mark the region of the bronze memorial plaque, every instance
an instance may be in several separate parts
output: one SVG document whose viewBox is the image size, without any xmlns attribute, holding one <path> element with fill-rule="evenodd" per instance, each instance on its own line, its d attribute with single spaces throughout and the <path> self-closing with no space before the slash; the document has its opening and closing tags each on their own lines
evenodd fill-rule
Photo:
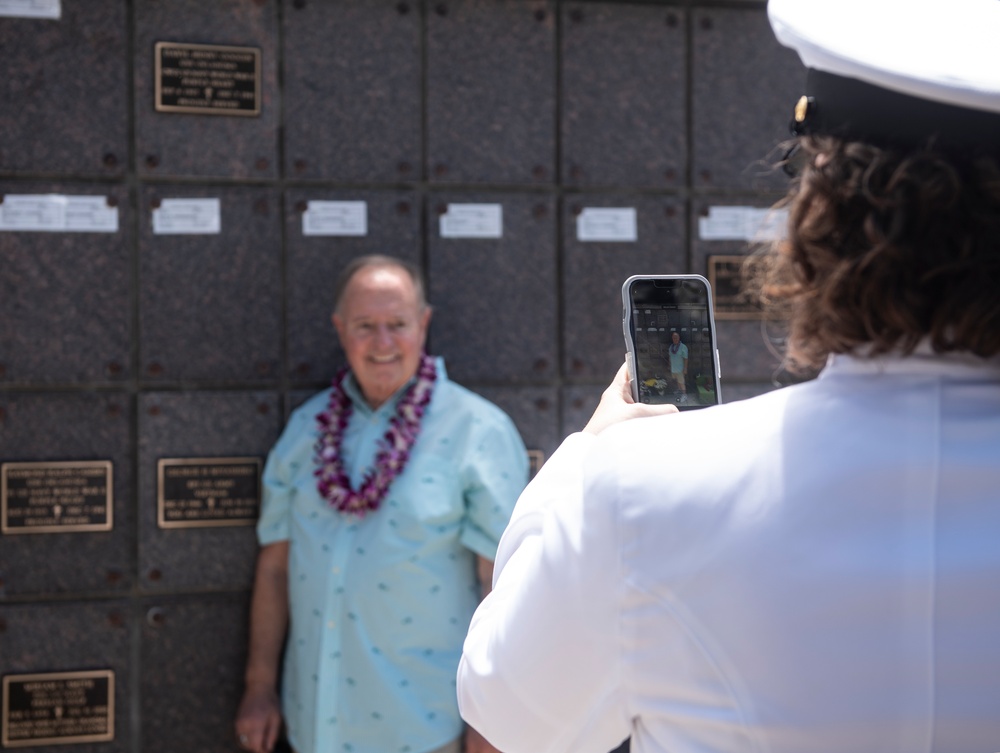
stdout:
<svg viewBox="0 0 1000 753">
<path fill-rule="evenodd" d="M 740 255 L 717 255 L 708 257 L 708 265 L 707 276 L 712 288 L 716 320 L 763 319 L 765 314 L 756 296 L 744 289 L 741 269 L 747 257 Z"/>
<path fill-rule="evenodd" d="M 529 464 L 529 480 L 534 478 L 544 463 L 545 459 L 545 455 L 542 450 L 534 449 L 529 449 L 527 452 Z"/>
<path fill-rule="evenodd" d="M 114 672 L 110 670 L 96 670 L 12 675 L 3 677 L 2 698 L 2 746 L 6 748 L 75 743 L 105 742 L 114 740 Z"/>
<path fill-rule="evenodd" d="M 160 528 L 180 528 L 253 525 L 257 522 L 260 506 L 260 477 L 262 462 L 259 457 L 160 459 L 157 466 L 158 502 L 158 524 Z"/>
<path fill-rule="evenodd" d="M 111 530 L 113 526 L 113 495 L 112 462 L 107 460 L 97 461 L 24 462 L 4 462 L 0 468 L 0 522 L 4 534 L 61 533 Z"/>
<path fill-rule="evenodd" d="M 155 111 L 202 114 L 250 116 L 258 116 L 261 108 L 261 51 L 256 48 L 165 42 L 156 42 L 155 47 Z"/>
</svg>

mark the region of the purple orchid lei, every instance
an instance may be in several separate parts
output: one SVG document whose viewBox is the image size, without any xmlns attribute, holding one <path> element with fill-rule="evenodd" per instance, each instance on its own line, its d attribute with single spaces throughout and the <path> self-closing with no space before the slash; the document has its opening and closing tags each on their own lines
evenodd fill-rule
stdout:
<svg viewBox="0 0 1000 753">
<path fill-rule="evenodd" d="M 356 491 L 352 488 L 341 459 L 341 445 L 353 409 L 351 401 L 342 385 L 349 369 L 343 369 L 334 380 L 328 408 L 316 416 L 321 433 L 315 447 L 317 468 L 315 472 L 319 492 L 335 509 L 363 517 L 367 512 L 377 510 L 384 499 L 392 482 L 404 469 L 421 427 L 421 421 L 431 398 L 437 375 L 434 359 L 423 353 L 416 375 L 416 380 L 399 401 L 395 415 L 390 420 L 390 427 L 380 441 L 374 465 L 363 480 L 360 489 Z"/>
</svg>

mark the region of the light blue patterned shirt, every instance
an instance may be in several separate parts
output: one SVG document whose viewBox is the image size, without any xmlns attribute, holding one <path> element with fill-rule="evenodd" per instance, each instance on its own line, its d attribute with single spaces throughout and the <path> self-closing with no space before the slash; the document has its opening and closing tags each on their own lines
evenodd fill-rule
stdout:
<svg viewBox="0 0 1000 753">
<path fill-rule="evenodd" d="M 313 450 L 318 434 L 315 416 L 327 407 L 330 390 L 319 393 L 294 412 L 264 466 L 262 511 L 257 530 L 261 546 L 288 539 L 290 619 L 282 685 L 283 708 L 290 742 L 298 753 L 425 753 L 456 739 L 463 729 L 456 702 L 455 676 L 464 638 L 481 594 L 475 571 L 475 555 L 494 559 L 499 538 L 527 479 L 527 452 L 511 420 L 495 405 L 447 379 L 442 360 L 437 359 L 438 379 L 409 461 L 378 510 L 362 518 L 337 512 L 317 493 Z M 350 377 L 346 389 L 355 406 L 343 442 L 344 465 L 355 489 L 370 467 L 403 390 L 373 412 Z"/>
</svg>

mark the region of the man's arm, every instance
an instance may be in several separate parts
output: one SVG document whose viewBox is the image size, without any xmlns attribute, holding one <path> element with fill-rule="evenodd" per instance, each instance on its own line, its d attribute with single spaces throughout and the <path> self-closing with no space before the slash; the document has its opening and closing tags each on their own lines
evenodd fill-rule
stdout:
<svg viewBox="0 0 1000 753">
<path fill-rule="evenodd" d="M 251 606 L 249 651 L 245 675 L 245 692 L 238 711 L 235 727 L 241 746 L 254 753 L 268 753 L 273 749 L 281 728 L 282 719 L 277 691 L 278 670 L 289 619 L 288 592 L 288 541 L 281 541 L 262 547 L 258 555 Z"/>
<path fill-rule="evenodd" d="M 482 556 L 477 556 L 477 575 L 481 591 L 480 599 L 484 599 L 489 594 L 492 589 L 492 583 L 494 568 L 494 562 Z"/>
</svg>

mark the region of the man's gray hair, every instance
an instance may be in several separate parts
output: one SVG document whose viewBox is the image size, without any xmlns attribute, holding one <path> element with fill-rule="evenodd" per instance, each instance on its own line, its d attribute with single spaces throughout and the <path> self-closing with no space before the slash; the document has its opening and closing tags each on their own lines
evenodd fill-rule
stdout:
<svg viewBox="0 0 1000 753">
<path fill-rule="evenodd" d="M 421 309 L 426 308 L 427 303 L 422 274 L 418 266 L 406 260 L 379 254 L 372 254 L 358 257 L 347 263 L 340 272 L 334 288 L 334 312 L 339 311 L 342 299 L 345 291 L 352 278 L 361 270 L 371 268 L 392 268 L 401 270 L 409 276 L 414 286 L 417 297 L 417 302 Z"/>
</svg>

